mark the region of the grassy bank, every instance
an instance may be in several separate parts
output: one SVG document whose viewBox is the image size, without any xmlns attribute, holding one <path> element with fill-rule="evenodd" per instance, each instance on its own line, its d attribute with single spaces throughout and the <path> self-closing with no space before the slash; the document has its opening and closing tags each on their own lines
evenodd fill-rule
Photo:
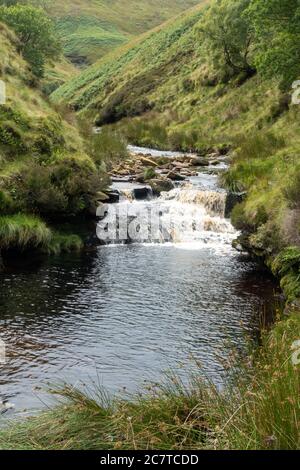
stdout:
<svg viewBox="0 0 300 470">
<path fill-rule="evenodd" d="M 77 235 L 58 232 L 48 227 L 46 223 L 36 216 L 21 214 L 15 214 L 10 216 L 0 216 L 0 246 L 3 251 L 10 250 L 21 252 L 29 250 L 47 254 L 57 254 L 64 252 L 80 251 L 83 247 L 83 240 Z"/>
<path fill-rule="evenodd" d="M 297 358 L 297 351 L 292 345 L 300 338 L 300 315 L 294 312 L 289 318 L 278 322 L 271 332 L 263 333 L 262 344 L 258 350 L 254 349 L 245 362 L 237 368 L 233 384 L 227 387 L 223 392 L 219 392 L 200 378 L 201 374 L 193 378 L 189 386 L 184 386 L 176 377 L 172 377 L 159 387 L 149 387 L 148 391 L 127 399 L 109 399 L 102 391 L 86 394 L 68 387 L 57 392 L 63 400 L 57 407 L 20 423 L 14 423 L 0 432 L 0 449 L 7 449 L 154 449 L 300 449 L 300 432 L 299 428 L 300 410 L 299 388 L 300 384 L 300 366 L 293 365 L 292 354 Z"/>
<path fill-rule="evenodd" d="M 19 52 L 19 38 L 4 24 L 0 23 L 0 39 L 1 43 L 0 56 L 0 79 L 6 83 L 6 102 L 0 106 L 0 250 L 36 250 L 51 254 L 63 251 L 78 250 L 82 245 L 81 239 L 73 235 L 58 234 L 53 228 L 55 222 L 91 215 L 95 215 L 99 197 L 107 186 L 109 181 L 106 172 L 106 163 L 110 142 L 108 137 L 98 152 L 94 147 L 94 137 L 89 127 L 82 121 L 78 123 L 76 117 L 67 107 L 51 105 L 43 91 L 44 82 L 34 75 L 28 62 L 24 60 Z"/>
</svg>

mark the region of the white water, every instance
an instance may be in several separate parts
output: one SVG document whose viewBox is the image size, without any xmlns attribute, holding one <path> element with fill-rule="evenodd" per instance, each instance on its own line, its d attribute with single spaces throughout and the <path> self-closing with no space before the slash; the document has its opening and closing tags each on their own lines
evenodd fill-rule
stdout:
<svg viewBox="0 0 300 470">
<path fill-rule="evenodd" d="M 191 184 L 188 184 L 164 193 L 158 198 L 143 201 L 134 200 L 133 188 L 127 187 L 119 188 L 121 199 L 121 203 L 108 206 L 108 217 L 99 223 L 99 228 L 110 227 L 113 235 L 110 244 L 127 243 L 162 244 L 170 243 L 179 248 L 194 249 L 211 248 L 220 252 L 227 252 L 232 249 L 232 241 L 238 236 L 230 221 L 225 218 L 226 192 L 218 190 L 204 190 Z M 114 227 L 118 226 L 117 233 Z M 151 193 L 149 192 L 148 199 Z"/>
</svg>

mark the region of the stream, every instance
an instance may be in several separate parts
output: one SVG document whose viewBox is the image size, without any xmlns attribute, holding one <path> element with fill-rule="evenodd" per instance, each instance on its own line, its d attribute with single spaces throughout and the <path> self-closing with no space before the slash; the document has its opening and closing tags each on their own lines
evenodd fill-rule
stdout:
<svg viewBox="0 0 300 470">
<path fill-rule="evenodd" d="M 29 259 L 0 274 L 0 338 L 5 342 L 7 349 L 6 363 L 0 366 L 0 397 L 8 399 L 15 405 L 16 412 L 25 414 L 41 408 L 52 401 L 43 391 L 45 384 L 55 385 L 64 381 L 80 386 L 84 383 L 104 386 L 110 393 L 135 392 L 151 381 L 160 381 L 167 370 L 174 370 L 185 382 L 192 371 L 196 369 L 195 359 L 201 363 L 203 372 L 220 387 L 225 379 L 224 360 L 234 347 L 243 352 L 247 342 L 246 335 L 256 337 L 259 330 L 259 314 L 263 309 L 269 311 L 276 286 L 270 275 L 247 256 L 234 250 L 231 245 L 237 234 L 229 220 L 224 218 L 226 195 L 218 186 L 218 172 L 225 168 L 221 161 L 214 169 L 206 168 L 171 191 L 155 198 L 149 193 L 145 200 L 135 200 L 134 189 L 141 186 L 130 183 L 114 183 L 113 188 L 121 193 L 120 203 L 110 205 L 108 217 L 122 209 L 130 212 L 130 221 L 138 219 L 137 239 L 115 236 L 109 243 L 80 254 L 64 255 L 35 263 Z M 152 231 L 148 230 L 151 210 L 158 214 L 159 222 Z M 151 154 L 151 150 L 131 147 L 130 151 Z"/>
</svg>

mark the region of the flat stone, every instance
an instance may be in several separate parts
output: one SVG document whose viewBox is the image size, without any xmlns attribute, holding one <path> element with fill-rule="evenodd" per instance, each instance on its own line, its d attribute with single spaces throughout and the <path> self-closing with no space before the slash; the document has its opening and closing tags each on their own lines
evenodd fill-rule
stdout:
<svg viewBox="0 0 300 470">
<path fill-rule="evenodd" d="M 185 179 L 185 177 L 176 172 L 172 171 L 171 171 L 167 174 L 167 178 L 172 180 L 173 181 L 184 181 Z"/>
</svg>

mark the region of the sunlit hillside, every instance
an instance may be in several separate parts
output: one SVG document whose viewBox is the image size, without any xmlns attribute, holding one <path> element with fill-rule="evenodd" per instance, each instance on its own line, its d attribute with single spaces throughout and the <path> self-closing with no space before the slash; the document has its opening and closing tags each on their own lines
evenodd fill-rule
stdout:
<svg viewBox="0 0 300 470">
<path fill-rule="evenodd" d="M 65 1 L 56 0 L 46 3 L 46 8 L 55 19 L 57 23 L 57 30 L 64 43 L 64 50 L 67 56 L 77 63 L 92 63 L 110 50 L 129 40 L 133 37 L 150 29 L 182 11 L 198 3 L 197 0 L 155 0 L 87 0 Z"/>
</svg>

